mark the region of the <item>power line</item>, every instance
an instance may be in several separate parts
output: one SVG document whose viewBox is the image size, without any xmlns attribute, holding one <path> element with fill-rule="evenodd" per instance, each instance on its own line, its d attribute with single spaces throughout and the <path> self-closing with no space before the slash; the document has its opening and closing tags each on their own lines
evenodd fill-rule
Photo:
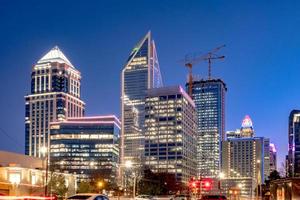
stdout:
<svg viewBox="0 0 300 200">
<path fill-rule="evenodd" d="M 5 130 L 0 127 L 0 132 L 4 134 L 2 135 L 4 135 L 8 138 L 14 143 L 19 146 L 21 145 L 22 146 L 24 145 L 22 144 L 14 138 L 9 135 Z"/>
</svg>

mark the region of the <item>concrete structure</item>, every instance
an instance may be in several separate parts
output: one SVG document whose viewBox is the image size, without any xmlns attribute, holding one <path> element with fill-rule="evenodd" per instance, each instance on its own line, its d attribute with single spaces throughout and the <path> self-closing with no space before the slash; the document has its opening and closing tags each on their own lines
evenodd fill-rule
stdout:
<svg viewBox="0 0 300 200">
<path fill-rule="evenodd" d="M 54 47 L 32 67 L 31 80 L 31 94 L 25 96 L 25 154 L 28 155 L 38 157 L 42 157 L 41 147 L 49 148 L 50 138 L 50 122 L 65 120 L 69 117 L 80 117 L 84 115 L 84 111 L 85 103 L 80 98 L 80 84 L 81 76 L 79 71 L 75 68 L 58 47 Z"/>
<path fill-rule="evenodd" d="M 256 137 L 252 138 L 236 138 L 228 139 L 222 142 L 222 171 L 225 175 L 226 179 L 223 184 L 228 185 L 224 188 L 228 192 L 229 187 L 234 187 L 240 184 L 241 188 L 241 196 L 249 198 L 255 196 L 255 190 L 257 186 L 263 184 L 265 180 L 270 174 L 269 151 L 269 139 L 261 137 Z"/>
<path fill-rule="evenodd" d="M 192 100 L 180 86 L 173 86 L 171 87 L 166 87 L 153 89 L 149 89 L 145 105 L 145 165 L 149 167 L 154 172 L 165 172 L 174 174 L 178 182 L 187 183 L 190 178 L 196 176 L 196 162 L 195 158 L 196 154 L 196 140 L 197 122 L 195 106 L 194 102 Z"/>
<path fill-rule="evenodd" d="M 299 177 L 296 177 L 292 178 L 287 178 L 271 181 L 270 185 L 271 199 L 274 200 L 296 200 L 300 199 L 300 179 Z"/>
<path fill-rule="evenodd" d="M 288 132 L 288 177 L 300 177 L 300 110 L 292 110 L 289 117 Z"/>
<path fill-rule="evenodd" d="M 10 152 L 0 151 L 0 194 L 4 195 L 17 196 L 21 195 L 22 196 L 26 195 L 39 196 L 43 196 L 44 194 L 46 172 L 45 169 L 45 160 L 24 155 Z M 63 175 L 68 188 L 68 195 L 74 194 L 76 190 L 76 177 L 71 174 L 61 173 L 57 173 L 49 172 L 48 175 L 49 175 L 48 180 L 55 174 L 59 175 Z M 49 193 L 51 192 L 51 188 L 48 188 Z"/>
<path fill-rule="evenodd" d="M 221 163 L 220 164 L 221 156 L 221 141 L 225 139 L 225 94 L 227 90 L 225 83 L 219 79 L 212 79 L 208 80 L 193 81 L 192 95 L 192 99 L 194 100 L 196 106 L 198 123 L 197 140 L 197 175 L 203 177 L 216 178 L 219 176 Z"/>
<path fill-rule="evenodd" d="M 51 165 L 55 167 L 55 169 L 63 172 L 67 172 L 78 175 L 78 181 L 87 180 L 94 178 L 100 178 L 110 182 L 116 181 L 119 164 L 119 153 L 120 121 L 113 115 L 106 116 L 99 116 L 76 118 L 70 118 L 66 121 L 60 122 L 51 122 L 51 139 L 50 148 L 51 152 L 50 155 Z"/>
<path fill-rule="evenodd" d="M 151 32 L 148 32 L 144 38 L 134 47 L 122 71 L 121 79 L 121 112 L 122 116 L 121 141 L 121 161 L 123 164 L 128 160 L 136 159 L 141 165 L 144 155 L 144 118 L 145 116 L 144 111 L 146 94 L 148 89 L 162 87 L 162 82 L 158 60 L 156 52 L 155 44 L 151 37 Z"/>
</svg>

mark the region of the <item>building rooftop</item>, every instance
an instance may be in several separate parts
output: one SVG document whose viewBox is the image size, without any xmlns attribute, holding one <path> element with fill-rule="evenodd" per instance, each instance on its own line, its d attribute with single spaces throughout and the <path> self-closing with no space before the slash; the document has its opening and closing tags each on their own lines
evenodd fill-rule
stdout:
<svg viewBox="0 0 300 200">
<path fill-rule="evenodd" d="M 0 166 L 3 167 L 19 167 L 37 169 L 41 169 L 44 167 L 43 160 L 39 158 L 34 157 L 16 153 L 4 151 L 0 151 Z"/>
<path fill-rule="evenodd" d="M 39 63 L 43 63 L 52 62 L 65 63 L 74 68 L 74 67 L 68 59 L 64 54 L 58 47 L 59 46 L 56 46 L 53 48 L 37 62 Z"/>
</svg>

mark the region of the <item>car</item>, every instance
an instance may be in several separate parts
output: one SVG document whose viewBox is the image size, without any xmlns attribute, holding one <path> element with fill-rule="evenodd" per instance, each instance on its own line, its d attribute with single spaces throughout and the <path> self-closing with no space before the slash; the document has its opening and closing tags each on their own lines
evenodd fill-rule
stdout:
<svg viewBox="0 0 300 200">
<path fill-rule="evenodd" d="M 178 194 L 176 195 L 170 199 L 174 200 L 189 200 L 190 198 L 190 196 L 185 194 Z"/>
<path fill-rule="evenodd" d="M 227 200 L 227 198 L 223 195 L 206 195 L 202 196 L 201 200 Z"/>
<path fill-rule="evenodd" d="M 154 200 L 154 197 L 150 195 L 139 195 L 135 197 L 134 200 Z"/>
<path fill-rule="evenodd" d="M 75 195 L 74 195 L 67 198 L 67 200 L 109 200 L 109 198 L 105 195 L 101 194 L 89 193 L 80 193 Z"/>
</svg>

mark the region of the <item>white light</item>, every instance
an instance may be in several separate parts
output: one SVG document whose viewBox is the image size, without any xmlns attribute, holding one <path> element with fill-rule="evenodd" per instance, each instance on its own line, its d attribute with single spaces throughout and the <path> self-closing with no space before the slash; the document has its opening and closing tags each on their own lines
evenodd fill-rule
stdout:
<svg viewBox="0 0 300 200">
<path fill-rule="evenodd" d="M 224 179 L 225 178 L 225 174 L 222 172 L 220 172 L 219 177 L 220 179 Z"/>
<path fill-rule="evenodd" d="M 9 176 L 9 181 L 13 184 L 18 184 L 16 185 L 20 184 L 21 178 L 21 177 L 20 173 L 10 173 Z"/>
<path fill-rule="evenodd" d="M 131 160 L 127 160 L 125 163 L 125 167 L 127 168 L 131 168 L 132 166 L 133 165 Z"/>
</svg>

